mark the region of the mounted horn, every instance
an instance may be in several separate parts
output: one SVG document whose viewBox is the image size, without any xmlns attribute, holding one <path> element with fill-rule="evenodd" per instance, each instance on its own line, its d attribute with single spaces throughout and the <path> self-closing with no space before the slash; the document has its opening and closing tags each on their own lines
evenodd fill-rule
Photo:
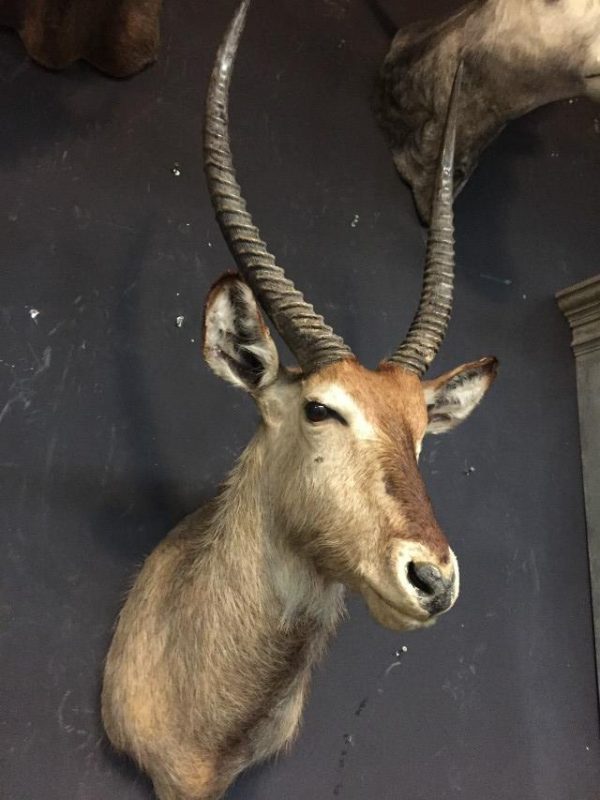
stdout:
<svg viewBox="0 0 600 800">
<path fill-rule="evenodd" d="M 311 372 L 323 365 L 354 357 L 351 351 L 315 311 L 276 263 L 274 256 L 268 251 L 248 211 L 235 175 L 229 137 L 228 116 L 229 88 L 239 42 L 243 31 L 250 0 L 242 0 L 219 48 L 208 87 L 204 129 L 204 162 L 208 188 L 221 230 L 238 268 L 263 308 L 305 372 Z"/>
<path fill-rule="evenodd" d="M 455 254 L 454 249 L 453 188 L 454 155 L 457 125 L 458 105 L 463 69 L 462 60 L 456 71 L 450 96 L 432 204 L 431 223 L 428 236 L 422 290 L 418 309 L 405 339 L 388 361 L 415 373 L 420 377 L 424 374 L 438 352 L 446 332 L 452 311 Z"/>
</svg>

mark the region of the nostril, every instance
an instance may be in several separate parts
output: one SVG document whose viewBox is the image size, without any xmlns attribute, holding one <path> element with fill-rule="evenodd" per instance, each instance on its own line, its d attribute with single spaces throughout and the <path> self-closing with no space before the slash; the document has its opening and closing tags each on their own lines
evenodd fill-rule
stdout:
<svg viewBox="0 0 600 800">
<path fill-rule="evenodd" d="M 407 577 L 410 583 L 416 588 L 422 592 L 430 596 L 437 594 L 444 585 L 444 581 L 440 570 L 432 564 L 426 563 L 418 563 L 410 561 L 407 567 Z"/>
</svg>

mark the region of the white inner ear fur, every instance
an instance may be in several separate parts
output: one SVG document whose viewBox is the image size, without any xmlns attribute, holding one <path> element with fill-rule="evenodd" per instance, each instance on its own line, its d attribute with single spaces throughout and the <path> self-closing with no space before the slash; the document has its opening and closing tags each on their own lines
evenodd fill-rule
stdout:
<svg viewBox="0 0 600 800">
<path fill-rule="evenodd" d="M 437 434 L 445 432 L 455 427 L 468 417 L 484 396 L 491 383 L 492 379 L 488 371 L 470 368 L 451 377 L 445 382 L 425 386 L 424 391 L 429 417 L 427 433 Z"/>
<path fill-rule="evenodd" d="M 235 283 L 235 289 L 241 293 L 242 302 L 232 303 L 230 292 L 232 283 L 225 283 L 210 300 L 206 312 L 204 337 L 204 353 L 207 363 L 218 376 L 243 389 L 255 391 L 271 384 L 277 377 L 279 365 L 277 351 L 269 332 L 263 322 L 255 299 L 249 287 L 241 281 Z M 256 384 L 251 385 L 244 379 L 239 350 L 252 354 L 261 363 L 263 370 L 260 378 Z M 240 371 L 236 370 L 236 364 L 240 364 Z"/>
</svg>

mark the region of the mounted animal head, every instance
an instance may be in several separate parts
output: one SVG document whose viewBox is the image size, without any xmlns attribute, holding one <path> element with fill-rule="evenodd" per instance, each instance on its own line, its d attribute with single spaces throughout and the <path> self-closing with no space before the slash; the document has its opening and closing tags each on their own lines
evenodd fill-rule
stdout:
<svg viewBox="0 0 600 800">
<path fill-rule="evenodd" d="M 600 100 L 600 0 L 476 0 L 442 21 L 418 23 L 401 30 L 396 34 L 381 70 L 376 98 L 376 113 L 392 147 L 394 162 L 399 172 L 412 188 L 417 207 L 422 219 L 429 222 L 437 160 L 453 78 L 459 60 L 464 63 L 463 83 L 459 105 L 455 166 L 455 193 L 459 192 L 476 166 L 481 153 L 509 121 L 547 103 L 579 94 Z"/>
<path fill-rule="evenodd" d="M 360 590 L 376 619 L 393 630 L 421 627 L 452 606 L 458 594 L 459 576 L 456 560 L 435 518 L 417 464 L 424 434 L 448 431 L 468 416 L 482 398 L 495 377 L 496 361 L 492 357 L 466 364 L 434 380 L 421 380 L 443 340 L 451 311 L 454 261 L 452 201 L 452 166 L 460 69 L 453 91 L 438 172 L 420 304 L 405 341 L 373 371 L 361 366 L 345 343 L 302 296 L 268 250 L 252 220 L 235 177 L 228 131 L 228 92 L 233 66 L 249 3 L 243 0 L 220 48 L 210 82 L 207 101 L 204 144 L 207 181 L 219 224 L 241 275 L 225 274 L 211 290 L 205 308 L 204 355 L 213 372 L 252 395 L 262 415 L 261 491 L 255 494 L 266 498 L 271 529 L 328 578 Z M 283 369 L 259 306 L 264 310 L 299 362 L 300 369 Z"/>
<path fill-rule="evenodd" d="M 160 40 L 159 21 L 162 0 L 0 0 L 0 24 L 17 30 L 31 58 L 47 68 L 57 70 L 67 67 L 80 59 L 85 60 L 101 71 L 113 77 L 125 77 L 135 74 L 156 60 Z"/>
</svg>

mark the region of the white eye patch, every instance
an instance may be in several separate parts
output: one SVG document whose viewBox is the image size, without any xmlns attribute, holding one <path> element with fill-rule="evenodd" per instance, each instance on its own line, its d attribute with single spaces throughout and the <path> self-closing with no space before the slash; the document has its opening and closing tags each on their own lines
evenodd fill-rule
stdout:
<svg viewBox="0 0 600 800">
<path fill-rule="evenodd" d="M 375 430 L 356 401 L 338 384 L 332 384 L 318 389 L 318 396 L 311 396 L 307 399 L 316 401 L 330 407 L 341 415 L 352 428 L 358 438 L 367 440 L 375 438 Z"/>
</svg>

